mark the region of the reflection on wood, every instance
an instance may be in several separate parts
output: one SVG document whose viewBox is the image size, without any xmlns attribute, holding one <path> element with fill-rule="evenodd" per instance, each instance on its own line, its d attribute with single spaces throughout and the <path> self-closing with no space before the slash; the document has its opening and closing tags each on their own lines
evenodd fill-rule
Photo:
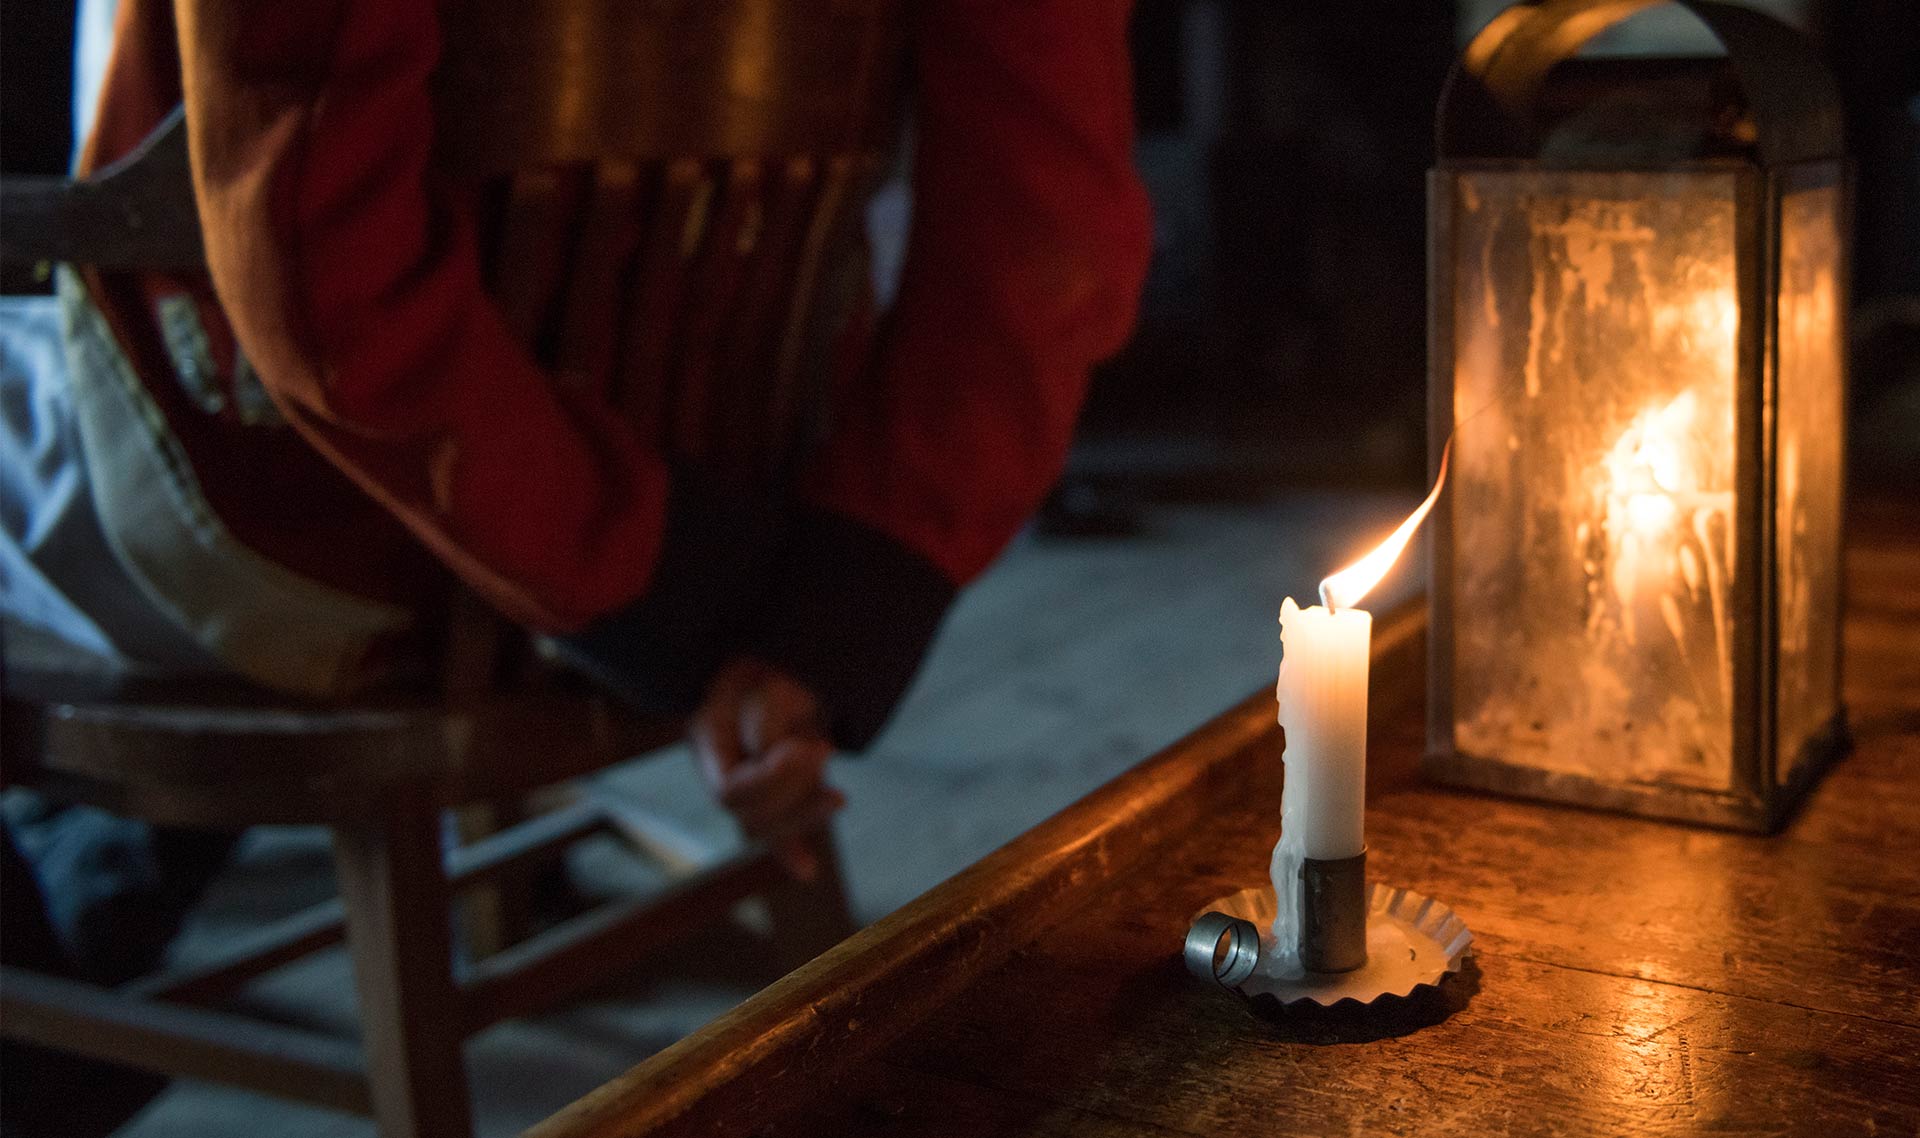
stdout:
<svg viewBox="0 0 1920 1138">
<path fill-rule="evenodd" d="M 1859 743 L 1780 837 L 1756 837 L 1434 789 L 1419 782 L 1421 625 L 1384 622 L 1376 674 L 1368 829 L 1375 876 L 1432 891 L 1462 913 L 1477 933 L 1478 968 L 1394 1018 L 1327 1015 L 1272 1023 L 1184 974 L 1175 952 L 1196 907 L 1262 874 L 1281 774 L 1269 696 L 1258 696 L 534 1131 L 538 1138 L 733 1132 L 748 1128 L 823 1134 L 1214 1134 L 1244 1130 L 1280 1133 L 1433 1133 L 1914 1132 L 1920 1107 L 1920 863 L 1884 855 L 1920 842 L 1920 812 L 1911 789 L 1920 759 L 1920 551 L 1910 519 L 1866 512 L 1850 560 L 1847 688 Z"/>
</svg>

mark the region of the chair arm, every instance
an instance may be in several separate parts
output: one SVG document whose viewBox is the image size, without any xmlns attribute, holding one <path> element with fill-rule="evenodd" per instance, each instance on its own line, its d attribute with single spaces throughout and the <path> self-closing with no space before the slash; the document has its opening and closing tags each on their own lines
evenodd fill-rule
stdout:
<svg viewBox="0 0 1920 1138">
<path fill-rule="evenodd" d="M 89 178 L 19 177 L 0 180 L 0 263 L 66 262 L 115 269 L 194 269 L 204 267 L 205 258 L 193 192 L 183 108 L 175 108 L 133 152 Z"/>
</svg>

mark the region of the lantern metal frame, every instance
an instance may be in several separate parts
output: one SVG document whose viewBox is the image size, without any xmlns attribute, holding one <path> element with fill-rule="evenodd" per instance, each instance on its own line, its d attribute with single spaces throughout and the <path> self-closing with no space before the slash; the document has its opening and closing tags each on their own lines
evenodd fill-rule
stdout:
<svg viewBox="0 0 1920 1138">
<path fill-rule="evenodd" d="M 1749 831 L 1775 831 L 1849 741 L 1844 704 L 1796 755 L 1779 755 L 1776 720 L 1780 655 L 1776 572 L 1778 311 L 1783 200 L 1792 192 L 1833 185 L 1840 195 L 1837 317 L 1844 346 L 1845 272 L 1851 229 L 1851 172 L 1842 150 L 1840 103 L 1832 79 L 1809 45 L 1792 29 L 1754 10 L 1700 0 L 1547 0 L 1505 9 L 1470 43 L 1450 76 L 1437 113 L 1437 166 L 1429 173 L 1429 441 L 1434 475 L 1455 421 L 1454 207 L 1459 174 L 1485 170 L 1734 174 L 1734 283 L 1739 315 L 1736 339 L 1732 681 L 1732 778 L 1726 791 L 1660 782 L 1612 781 L 1458 749 L 1454 705 L 1455 550 L 1452 495 L 1443 496 L 1431 529 L 1428 736 L 1424 771 L 1432 780 L 1475 789 Z M 1539 101 L 1548 73 L 1600 32 L 1632 14 L 1668 2 L 1688 10 L 1720 40 L 1754 123 L 1753 157 L 1713 157 L 1660 165 L 1542 162 L 1535 158 L 1543 132 Z M 1845 358 L 1840 361 L 1841 473 L 1845 467 Z"/>
</svg>

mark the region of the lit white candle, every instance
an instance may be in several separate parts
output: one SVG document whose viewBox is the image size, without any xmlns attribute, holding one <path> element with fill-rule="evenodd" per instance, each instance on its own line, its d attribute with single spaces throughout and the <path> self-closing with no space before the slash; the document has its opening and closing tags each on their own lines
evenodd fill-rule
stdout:
<svg viewBox="0 0 1920 1138">
<path fill-rule="evenodd" d="M 1357 856 L 1364 848 L 1364 793 L 1371 614 L 1358 608 L 1333 610 L 1317 605 L 1302 609 L 1289 596 L 1280 616 L 1284 654 L 1276 690 L 1279 721 L 1285 729 L 1285 784 L 1282 803 L 1283 830 L 1296 833 L 1303 856 L 1325 861 Z"/>
<path fill-rule="evenodd" d="M 1443 452 L 1439 476 L 1426 499 L 1387 539 L 1358 562 L 1321 581 L 1321 604 L 1301 609 L 1290 596 L 1284 602 L 1280 617 L 1283 654 L 1276 690 L 1278 720 L 1285 731 L 1282 833 L 1269 866 L 1278 904 L 1264 967 L 1280 975 L 1299 973 L 1301 860 L 1340 860 L 1364 852 L 1366 741 L 1371 614 L 1354 606 L 1384 577 L 1436 502 L 1445 478 L 1447 452 Z"/>
<path fill-rule="evenodd" d="M 1285 730 L 1285 776 L 1281 804 L 1281 834 L 1269 865 L 1277 903 L 1271 950 L 1262 955 L 1270 971 L 1281 976 L 1300 974 L 1301 895 L 1300 876 L 1303 859 L 1334 860 L 1356 856 L 1364 850 L 1365 757 L 1371 614 L 1356 608 L 1333 610 L 1319 604 L 1302 610 L 1290 596 L 1285 600 L 1280 617 L 1283 654 L 1276 690 L 1279 721 Z"/>
</svg>

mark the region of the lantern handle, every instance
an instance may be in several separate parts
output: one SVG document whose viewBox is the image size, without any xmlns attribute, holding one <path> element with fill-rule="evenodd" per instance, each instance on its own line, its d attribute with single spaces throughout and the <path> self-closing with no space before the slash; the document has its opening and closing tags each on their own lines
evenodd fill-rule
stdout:
<svg viewBox="0 0 1920 1138">
<path fill-rule="evenodd" d="M 1504 9 L 1474 37 L 1452 69 L 1441 95 L 1437 118 L 1437 152 L 1442 162 L 1450 158 L 1532 157 L 1540 149 L 1536 102 L 1549 72 L 1602 32 L 1634 14 L 1670 2 L 1694 15 L 1722 43 L 1755 121 L 1759 159 L 1767 166 L 1842 158 L 1841 104 L 1833 77 L 1806 39 L 1785 23 L 1756 10 L 1713 0 L 1543 0 Z"/>
</svg>

